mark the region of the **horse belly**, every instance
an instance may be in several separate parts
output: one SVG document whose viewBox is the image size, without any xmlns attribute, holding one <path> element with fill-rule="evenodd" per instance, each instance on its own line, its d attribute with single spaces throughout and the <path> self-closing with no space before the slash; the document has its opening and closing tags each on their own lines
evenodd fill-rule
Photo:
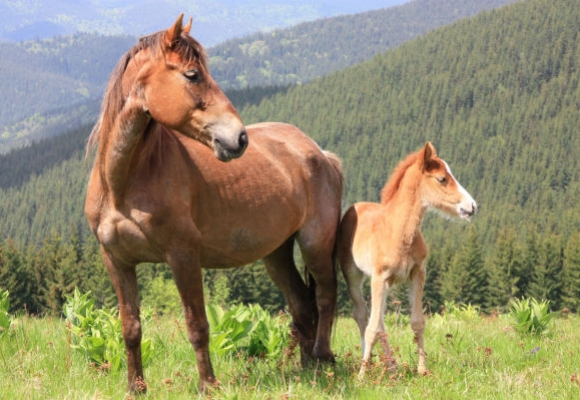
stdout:
<svg viewBox="0 0 580 400">
<path fill-rule="evenodd" d="M 207 236 L 203 238 L 203 246 L 201 250 L 201 263 L 204 268 L 229 268 L 242 266 L 256 261 L 263 258 L 281 246 L 292 234 L 291 230 L 283 229 L 273 230 L 268 234 L 260 233 L 247 227 L 240 226 L 232 229 L 226 233 L 219 239 Z"/>
</svg>

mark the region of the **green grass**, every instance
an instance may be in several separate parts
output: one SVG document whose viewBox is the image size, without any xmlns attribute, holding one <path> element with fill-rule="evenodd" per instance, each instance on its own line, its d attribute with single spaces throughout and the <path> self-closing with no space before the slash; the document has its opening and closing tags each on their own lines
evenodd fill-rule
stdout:
<svg viewBox="0 0 580 400">
<path fill-rule="evenodd" d="M 351 318 L 339 318 L 333 337 L 333 348 L 338 358 L 335 365 L 315 365 L 301 370 L 297 355 L 270 360 L 237 355 L 213 356 L 214 369 L 221 385 L 210 393 L 208 399 L 373 399 L 386 397 L 420 399 L 480 399 L 577 398 L 580 394 L 580 364 L 578 334 L 580 330 L 580 318 L 572 314 L 568 319 L 554 318 L 550 323 L 550 334 L 545 337 L 519 334 L 511 327 L 512 321 L 508 314 L 489 319 L 465 314 L 463 319 L 461 315 L 434 316 L 428 319 L 426 342 L 430 372 L 427 376 L 418 376 L 414 371 L 417 359 L 409 325 L 386 326 L 398 364 L 397 375 L 387 376 L 378 362 L 374 364 L 364 382 L 358 382 L 356 375 L 361 362 L 358 330 Z M 7 335 L 0 336 L 0 391 L 2 398 L 47 399 L 121 399 L 126 397 L 126 368 L 118 372 L 107 372 L 87 364 L 81 353 L 71 348 L 64 320 L 53 318 L 36 319 L 24 316 L 14 319 Z M 155 352 L 145 371 L 149 393 L 143 398 L 160 399 L 198 398 L 196 365 L 194 354 L 186 338 L 182 317 L 165 317 L 151 319 L 145 327 L 145 335 L 153 340 Z M 379 361 L 377 349 L 373 360 Z"/>
</svg>

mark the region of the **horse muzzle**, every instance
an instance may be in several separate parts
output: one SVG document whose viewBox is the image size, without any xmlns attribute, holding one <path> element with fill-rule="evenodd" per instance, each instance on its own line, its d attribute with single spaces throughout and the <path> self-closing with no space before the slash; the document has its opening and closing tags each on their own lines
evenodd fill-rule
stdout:
<svg viewBox="0 0 580 400">
<path fill-rule="evenodd" d="M 230 159 L 239 158 L 243 154 L 248 145 L 248 136 L 246 131 L 247 130 L 243 129 L 232 139 L 223 138 L 218 136 L 214 137 L 213 142 L 214 153 L 219 160 L 226 162 L 232 160 Z"/>
</svg>

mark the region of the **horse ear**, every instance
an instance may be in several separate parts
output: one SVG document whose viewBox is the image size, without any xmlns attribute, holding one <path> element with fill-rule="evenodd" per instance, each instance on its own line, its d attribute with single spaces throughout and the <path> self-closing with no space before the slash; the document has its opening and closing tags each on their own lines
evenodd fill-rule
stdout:
<svg viewBox="0 0 580 400">
<path fill-rule="evenodd" d="M 192 17 L 190 17 L 189 21 L 183 29 L 183 32 L 188 35 L 190 35 L 190 33 L 192 25 Z"/>
<path fill-rule="evenodd" d="M 423 171 L 428 170 L 432 163 L 433 158 L 436 157 L 436 150 L 434 146 L 428 141 L 425 146 L 423 150 Z"/>
<path fill-rule="evenodd" d="M 167 30 L 164 36 L 165 41 L 168 46 L 170 46 L 177 41 L 181 34 L 183 29 L 182 27 L 184 14 L 182 12 L 178 17 L 174 24 Z"/>
</svg>

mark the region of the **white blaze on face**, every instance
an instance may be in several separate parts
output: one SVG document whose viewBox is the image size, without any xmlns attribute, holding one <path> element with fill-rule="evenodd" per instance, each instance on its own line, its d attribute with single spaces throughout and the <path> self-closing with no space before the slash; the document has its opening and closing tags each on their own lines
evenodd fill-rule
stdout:
<svg viewBox="0 0 580 400">
<path fill-rule="evenodd" d="M 462 218 L 466 219 L 475 214 L 477 209 L 477 205 L 475 201 L 472 197 L 463 187 L 459 182 L 453 175 L 448 164 L 444 161 L 445 166 L 448 173 L 455 181 L 462 198 L 460 202 L 457 206 L 457 214 Z"/>
</svg>

